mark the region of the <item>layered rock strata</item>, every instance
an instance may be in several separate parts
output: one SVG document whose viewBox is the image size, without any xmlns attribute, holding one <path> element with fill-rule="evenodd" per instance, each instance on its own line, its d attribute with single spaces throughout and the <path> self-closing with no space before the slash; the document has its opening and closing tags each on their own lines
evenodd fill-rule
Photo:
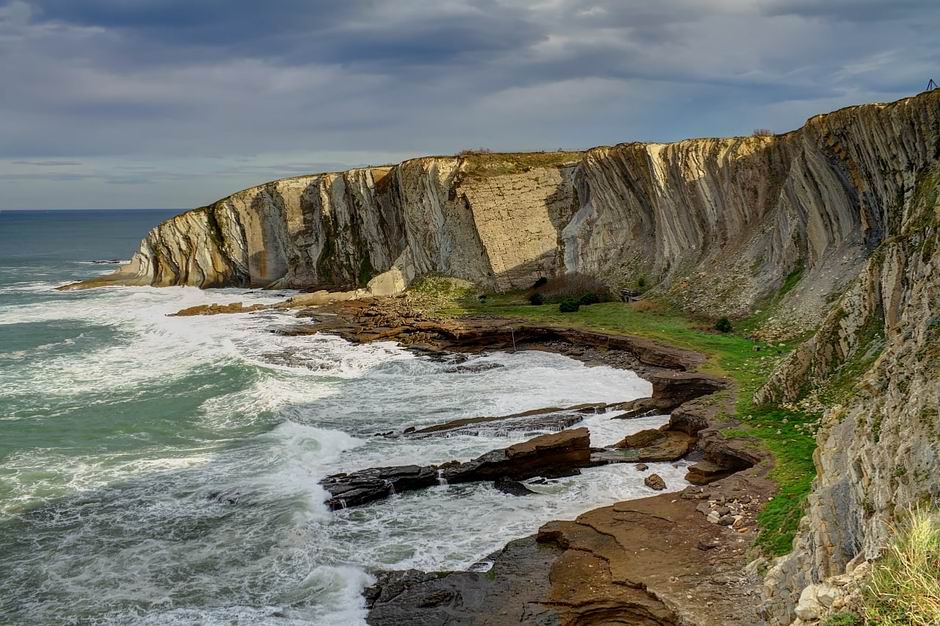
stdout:
<svg viewBox="0 0 940 626">
<path fill-rule="evenodd" d="M 792 553 L 778 561 L 767 576 L 767 614 L 773 624 L 788 624 L 795 617 L 794 608 L 804 588 L 839 579 L 855 564 L 878 557 L 898 524 L 902 524 L 912 506 L 940 506 L 940 225 L 940 171 L 936 166 L 920 172 L 898 203 L 891 235 L 867 262 L 857 279 L 838 301 L 816 332 L 781 364 L 757 397 L 763 401 L 794 402 L 807 398 L 822 400 L 829 406 L 820 426 L 815 457 L 817 477 Z"/>
<path fill-rule="evenodd" d="M 650 286 L 692 311 L 711 315 L 744 313 L 787 283 L 797 283 L 780 304 L 779 334 L 793 333 L 793 320 L 814 323 L 824 313 L 829 295 L 840 291 L 856 275 L 873 249 L 894 232 L 918 173 L 937 162 L 939 91 L 888 104 L 862 105 L 811 118 L 801 129 L 780 136 L 689 140 L 671 144 L 629 143 L 577 153 L 495 154 L 413 159 L 398 165 L 284 179 L 251 188 L 162 223 L 149 234 L 130 263 L 111 276 L 87 281 L 84 286 L 111 284 L 289 287 L 387 291 L 400 288 L 421 275 L 436 273 L 465 278 L 496 289 L 527 286 L 538 276 L 577 271 L 594 275 L 614 287 Z M 392 277 L 370 284 L 391 269 Z"/>
<path fill-rule="evenodd" d="M 440 483 L 455 484 L 480 481 L 493 481 L 505 478 L 517 481 L 542 475 L 556 475 L 577 470 L 588 465 L 590 457 L 590 438 L 586 427 L 539 436 L 527 441 L 512 445 L 504 449 L 492 451 L 472 460 L 425 467 L 411 466 L 372 468 L 355 472 L 331 475 L 322 480 L 321 484 L 330 495 L 327 505 L 334 510 L 360 505 L 395 494 L 431 486 Z"/>
</svg>

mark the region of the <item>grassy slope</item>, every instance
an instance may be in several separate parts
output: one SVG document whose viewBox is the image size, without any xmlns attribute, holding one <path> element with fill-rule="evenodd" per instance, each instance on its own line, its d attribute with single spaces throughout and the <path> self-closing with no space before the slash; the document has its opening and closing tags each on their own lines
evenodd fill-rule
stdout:
<svg viewBox="0 0 940 626">
<path fill-rule="evenodd" d="M 792 348 L 791 344 L 764 345 L 737 333 L 722 334 L 712 331 L 706 322 L 697 322 L 666 308 L 643 309 L 649 304 L 604 303 L 581 307 L 577 313 L 560 313 L 556 304 L 533 306 L 527 303 L 524 293 L 489 295 L 483 302 L 458 289 L 441 294 L 440 285 L 424 285 L 417 290 L 424 293 L 436 292 L 439 296 L 428 305 L 437 313 L 450 316 L 473 315 L 488 315 L 562 324 L 566 326 L 645 337 L 696 350 L 709 356 L 701 370 L 732 378 L 738 385 L 735 418 L 741 422 L 741 427 L 728 432 L 728 436 L 750 437 L 759 440 L 772 452 L 776 461 L 770 477 L 778 483 L 779 491 L 761 514 L 758 544 L 770 556 L 788 553 L 815 473 L 812 455 L 815 445 L 812 425 L 819 416 L 777 407 L 755 407 L 751 400 L 753 393 L 766 379 L 776 361 Z"/>
</svg>

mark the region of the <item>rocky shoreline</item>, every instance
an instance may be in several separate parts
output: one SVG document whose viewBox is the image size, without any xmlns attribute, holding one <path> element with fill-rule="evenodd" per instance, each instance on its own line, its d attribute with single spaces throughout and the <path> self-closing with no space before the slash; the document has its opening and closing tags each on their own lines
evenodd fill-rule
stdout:
<svg viewBox="0 0 940 626">
<path fill-rule="evenodd" d="M 756 516 L 775 489 L 766 476 L 772 463 L 768 453 L 722 434 L 728 426 L 735 391 L 731 381 L 693 372 L 704 360 L 704 355 L 644 339 L 491 318 L 436 320 L 412 310 L 401 297 L 336 303 L 318 308 L 299 308 L 298 324 L 275 331 L 287 334 L 333 333 L 353 342 L 395 341 L 411 349 L 437 355 L 495 350 L 534 349 L 561 353 L 584 362 L 632 369 L 653 384 L 652 396 L 623 403 L 546 408 L 517 415 L 475 418 L 379 436 L 440 436 L 453 429 L 507 427 L 517 424 L 544 427 L 546 419 L 555 421 L 559 432 L 540 436 L 468 462 L 425 467 L 375 468 L 324 478 L 331 509 L 362 505 L 394 493 L 452 481 L 491 480 L 502 490 L 522 496 L 527 491 L 520 479 L 577 472 L 583 467 L 614 462 L 692 461 L 686 479 L 697 486 L 592 510 L 571 521 L 553 521 L 542 526 L 536 534 L 513 542 L 467 571 L 446 572 L 394 571 L 378 573 L 376 583 L 366 591 L 369 624 L 641 624 L 645 625 L 714 624 L 760 624 L 761 580 L 748 551 L 755 538 Z M 669 413 L 669 422 L 660 429 L 641 431 L 606 449 L 590 449 L 586 428 L 577 428 L 579 413 L 617 411 L 615 419 Z M 656 490 L 658 476 L 650 475 L 646 484 Z"/>
</svg>

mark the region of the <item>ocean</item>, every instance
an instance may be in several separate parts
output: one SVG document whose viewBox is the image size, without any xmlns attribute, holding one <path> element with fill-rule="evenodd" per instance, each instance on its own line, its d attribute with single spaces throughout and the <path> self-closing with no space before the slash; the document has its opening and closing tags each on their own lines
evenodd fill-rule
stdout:
<svg viewBox="0 0 940 626">
<path fill-rule="evenodd" d="M 202 303 L 267 303 L 291 293 L 236 289 L 115 287 L 62 293 L 54 287 L 115 269 L 95 261 L 128 259 L 146 232 L 173 211 L 0 211 L 0 624 L 312 624 L 323 626 L 365 623 L 362 591 L 377 569 L 466 569 L 512 540 L 532 533 L 550 519 L 570 518 L 597 506 L 651 494 L 631 464 L 597 467 L 555 482 L 541 494 L 522 498 L 503 494 L 488 484 L 444 485 L 337 512 L 328 512 L 318 480 L 327 474 L 384 465 L 465 460 L 527 438 L 489 434 L 411 440 L 376 437 L 375 433 L 462 417 L 505 414 L 548 406 L 629 399 L 649 394 L 649 384 L 628 371 L 588 366 L 563 356 L 533 351 L 475 355 L 462 367 L 416 355 L 391 343 L 353 345 L 330 335 L 287 337 L 270 331 L 297 322 L 288 312 L 196 317 L 167 317 L 177 310 Z M 613 442 L 626 434 L 664 423 L 664 416 L 615 422 L 602 415 L 587 417 L 594 446 Z M 685 487 L 683 465 L 653 464 L 672 490 Z"/>
</svg>

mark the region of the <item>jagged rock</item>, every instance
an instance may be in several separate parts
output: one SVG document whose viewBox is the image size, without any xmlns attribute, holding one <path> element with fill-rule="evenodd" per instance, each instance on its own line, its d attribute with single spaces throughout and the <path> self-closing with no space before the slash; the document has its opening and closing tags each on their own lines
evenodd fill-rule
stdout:
<svg viewBox="0 0 940 626">
<path fill-rule="evenodd" d="M 474 481 L 501 480 L 519 481 L 541 475 L 556 475 L 560 472 L 570 472 L 588 464 L 590 457 L 590 437 L 586 427 L 539 436 L 504 449 L 492 451 L 470 461 L 445 463 L 439 466 L 405 466 L 374 468 L 328 476 L 320 484 L 331 494 L 326 504 L 333 510 L 361 505 L 397 493 L 429 487 L 444 481 L 455 484 Z"/>
<path fill-rule="evenodd" d="M 799 600 L 795 609 L 795 613 L 798 618 L 808 622 L 818 619 L 825 610 L 827 608 L 831 606 L 834 600 L 839 594 L 838 590 L 824 583 L 822 584 L 807 586 L 801 593 Z"/>
<path fill-rule="evenodd" d="M 650 415 L 665 414 L 694 399 L 711 394 L 727 387 L 727 382 L 722 379 L 702 374 L 682 372 L 653 372 L 646 375 L 653 388 L 652 397 L 642 398 L 622 403 L 609 405 L 607 410 L 621 410 L 625 412 L 614 419 L 631 419 Z M 694 436 L 697 431 L 691 421 L 674 418 L 675 424 L 669 427 L 673 430 L 680 430 Z M 703 416 L 696 424 L 702 423 L 698 430 L 705 427 L 707 421 Z"/>
<path fill-rule="evenodd" d="M 330 494 L 327 504 L 333 511 L 364 504 L 368 502 L 384 498 L 393 493 L 399 493 L 431 486 L 438 483 L 437 467 L 423 467 L 412 465 L 406 466 L 372 468 L 350 473 L 332 475 L 322 480 L 321 484 Z"/>
<path fill-rule="evenodd" d="M 650 488 L 658 491 L 666 489 L 666 484 L 664 480 L 657 474 L 651 474 L 644 479 L 644 485 Z"/>
<path fill-rule="evenodd" d="M 613 623 L 673 626 L 679 624 L 749 626 L 761 623 L 752 597 L 757 576 L 742 574 L 746 564 L 743 550 L 737 550 L 738 533 L 727 533 L 709 524 L 694 509 L 694 503 L 666 494 L 621 503 L 589 512 L 572 521 L 552 522 L 543 526 L 536 536 L 513 541 L 496 554 L 486 558 L 493 566 L 487 570 L 430 574 L 409 572 L 379 574 L 376 585 L 367 591 L 368 623 L 382 626 L 477 624 L 588 624 Z"/>
<path fill-rule="evenodd" d="M 509 495 L 520 496 L 532 495 L 532 494 L 536 493 L 525 486 L 522 482 L 516 481 L 503 477 L 501 477 L 494 481 L 494 487 L 498 490 Z"/>
<path fill-rule="evenodd" d="M 890 225 L 887 238 L 819 326 L 815 333 L 781 362 L 755 398 L 768 403 L 798 400 L 804 391 L 837 379 L 841 370 L 854 371 L 844 401 L 828 409 L 820 422 L 814 458 L 817 476 L 791 553 L 775 562 L 768 572 L 765 587 L 765 610 L 774 626 L 791 622 L 797 600 L 804 588 L 842 574 L 855 559 L 874 559 L 892 539 L 892 531 L 910 507 L 940 494 L 940 387 L 937 383 L 940 339 L 937 302 L 940 285 L 940 217 L 936 201 L 940 180 L 936 156 L 939 142 L 937 126 L 928 134 L 917 133 L 922 123 L 937 124 L 938 109 L 920 112 L 916 100 L 905 102 L 894 125 L 854 125 L 850 131 L 872 137 L 892 157 L 886 161 L 886 177 L 872 179 L 878 194 L 895 191 L 895 202 L 877 201 Z M 900 122 L 906 110 L 924 116 L 909 124 Z M 927 167 L 925 156 L 934 161 Z"/>
</svg>

